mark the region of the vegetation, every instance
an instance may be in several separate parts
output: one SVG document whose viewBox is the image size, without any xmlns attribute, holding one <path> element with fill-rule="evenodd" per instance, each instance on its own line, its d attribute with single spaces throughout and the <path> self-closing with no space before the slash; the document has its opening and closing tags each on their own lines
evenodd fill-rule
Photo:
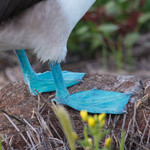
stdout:
<svg viewBox="0 0 150 150">
<path fill-rule="evenodd" d="M 69 145 L 69 148 L 70 146 L 71 150 L 75 150 L 75 140 L 74 135 L 75 137 L 75 132 L 73 130 L 73 126 L 72 128 L 71 121 L 69 115 L 65 109 L 63 108 L 65 107 L 59 106 L 57 107 L 55 104 L 53 107 L 53 110 L 59 121 L 62 127 L 68 141 Z"/>
<path fill-rule="evenodd" d="M 82 57 L 95 57 L 99 53 L 102 57 L 104 67 L 107 67 L 107 59 L 111 59 L 115 60 L 116 65 L 118 69 L 122 69 L 122 61 L 127 62 L 131 65 L 132 61 L 131 57 L 132 53 L 132 48 L 138 38 L 140 34 L 144 33 L 150 29 L 150 14 L 149 10 L 150 6 L 150 0 L 132 0 L 134 1 L 126 0 L 108 0 L 106 1 L 96 1 L 95 5 L 92 8 L 78 24 L 75 28 L 70 37 L 69 42 L 68 49 L 73 53 L 78 53 Z M 123 53 L 126 53 L 124 58 Z"/>
<path fill-rule="evenodd" d="M 0 140 L 0 150 L 2 150 L 2 146 L 1 139 Z"/>
<path fill-rule="evenodd" d="M 111 150 L 112 139 L 108 136 L 109 130 L 110 129 L 105 129 L 105 122 L 106 114 L 101 114 L 92 116 L 88 115 L 87 111 L 81 111 L 80 114 L 81 117 L 83 122 L 85 123 L 84 126 L 84 135 L 83 139 L 79 139 L 78 135 L 77 135 L 73 129 L 71 121 L 69 115 L 63 106 L 59 106 L 53 105 L 53 110 L 59 121 L 65 134 L 69 144 L 69 146 L 71 150 L 75 150 L 76 148 L 75 143 L 80 143 L 85 150 Z M 124 150 L 124 148 L 125 132 L 122 132 L 122 136 L 120 144 L 120 150 Z M 106 137 L 108 138 L 105 139 L 105 137 Z M 104 138 L 105 140 L 104 142 Z"/>
<path fill-rule="evenodd" d="M 104 147 L 100 149 L 100 145 L 99 145 L 100 143 L 109 131 L 104 129 L 105 125 L 105 120 L 106 114 L 94 115 L 94 117 L 89 115 L 88 115 L 86 111 L 81 111 L 80 113 L 82 120 L 86 123 L 88 123 L 84 125 L 84 139 L 80 140 L 77 141 L 85 148 L 83 149 L 94 150 L 110 150 L 111 148 L 111 141 L 112 141 L 110 137 L 106 138 L 105 142 Z"/>
<path fill-rule="evenodd" d="M 108 115 L 106 119 L 106 114 L 96 115 L 90 115 L 85 111 L 81 111 L 80 114 L 78 112 L 68 109 L 70 116 L 68 113 L 63 107 L 59 105 L 57 106 L 49 104 L 43 96 L 40 96 L 38 103 L 38 110 L 35 105 L 31 106 L 30 110 L 25 111 L 22 118 L 19 113 L 16 116 L 11 113 L 3 112 L 6 117 L 9 121 L 5 120 L 7 126 L 2 126 L 1 130 L 7 129 L 6 127 L 9 125 L 9 132 L 12 128 L 12 133 L 9 133 L 5 130 L 5 135 L 0 134 L 1 140 L 4 146 L 9 149 L 11 147 L 12 150 L 17 148 L 20 149 L 35 149 L 39 150 L 56 149 L 69 149 L 73 150 L 78 149 L 82 149 L 81 146 L 87 150 L 108 150 L 113 149 L 117 150 L 138 149 L 149 149 L 149 139 L 148 124 L 150 120 L 150 117 L 144 116 L 149 112 L 149 107 L 147 104 L 148 97 L 147 96 L 138 101 L 142 104 L 137 106 L 137 103 L 134 103 L 132 108 L 135 109 L 129 111 L 129 114 L 117 115 Z M 30 115 L 29 118 L 26 119 L 26 112 L 30 112 L 27 115 Z M 29 99 L 29 102 L 34 102 L 32 101 L 36 99 Z M 137 118 L 142 118 L 142 122 Z M 34 117 L 31 119 L 31 114 Z M 123 132 L 124 129 L 127 132 Z M 53 107 L 54 113 L 52 110 Z M 121 132 L 122 132 L 122 137 L 121 136 Z M 144 112 L 143 114 L 140 112 Z"/>
</svg>

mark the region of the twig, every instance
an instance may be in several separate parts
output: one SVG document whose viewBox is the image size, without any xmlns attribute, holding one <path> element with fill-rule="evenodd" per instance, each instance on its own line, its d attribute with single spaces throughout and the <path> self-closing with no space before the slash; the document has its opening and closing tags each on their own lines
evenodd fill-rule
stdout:
<svg viewBox="0 0 150 150">
<path fill-rule="evenodd" d="M 132 131 L 132 135 L 134 135 L 135 131 L 135 127 L 136 115 L 136 103 L 138 102 L 135 102 L 134 105 L 134 109 L 133 122 Z"/>
<path fill-rule="evenodd" d="M 35 150 L 35 148 L 33 147 L 35 147 L 32 139 L 30 135 L 32 135 L 28 133 L 30 132 L 28 131 L 26 132 L 29 139 L 31 143 L 32 147 L 33 150 Z"/>
<path fill-rule="evenodd" d="M 110 126 L 111 120 L 111 114 L 109 114 L 108 125 L 109 126 Z"/>
<path fill-rule="evenodd" d="M 146 131 L 148 127 L 148 125 L 150 121 L 150 114 L 146 124 L 142 137 L 141 136 L 140 144 L 142 144 Z"/>
<path fill-rule="evenodd" d="M 123 117 L 123 122 L 121 131 L 123 131 L 125 126 L 126 118 L 126 112 Z"/>
<path fill-rule="evenodd" d="M 143 104 L 140 105 L 144 107 L 149 110 L 150 110 L 150 107 L 146 106 Z"/>
<path fill-rule="evenodd" d="M 114 129 L 120 117 L 120 115 L 115 115 L 113 126 Z"/>
<path fill-rule="evenodd" d="M 46 134 L 49 136 L 51 135 L 51 133 L 46 123 L 43 118 L 38 111 L 36 111 L 36 115 L 39 122 Z"/>
<path fill-rule="evenodd" d="M 16 120 L 21 123 L 21 124 L 26 125 L 23 121 L 14 116 L 9 114 L 5 111 L 4 110 L 0 110 L 0 112 L 2 112 L 11 118 L 15 119 Z"/>
<path fill-rule="evenodd" d="M 51 122 L 49 116 L 51 115 L 48 115 L 49 122 L 48 120 L 48 122 L 49 124 L 57 135 L 62 141 L 62 139 L 60 135 L 59 135 L 56 129 Z M 51 132 L 52 136 L 54 135 L 52 134 Z M 56 143 L 55 142 L 55 144 L 56 144 Z"/>
<path fill-rule="evenodd" d="M 126 133 L 125 140 L 125 142 L 128 136 L 129 132 L 132 121 L 132 119 L 131 119 L 128 125 L 128 128 Z"/>
<path fill-rule="evenodd" d="M 141 137 L 142 133 L 139 128 L 137 121 L 135 121 L 136 127 L 137 130 L 140 137 Z"/>
<path fill-rule="evenodd" d="M 141 147 L 145 150 L 149 150 L 150 149 L 146 147 L 140 144 L 139 144 L 135 141 L 131 139 L 128 139 L 137 145 Z"/>
<path fill-rule="evenodd" d="M 40 143 L 40 137 L 38 133 L 34 127 L 24 118 L 25 119 L 23 119 L 26 124 L 35 132 L 38 140 L 38 142 L 35 137 L 34 140 L 36 143 Z"/>
<path fill-rule="evenodd" d="M 14 127 L 19 133 L 23 139 L 30 149 L 31 149 L 31 146 L 28 142 L 24 136 L 20 131 L 20 130 L 16 125 L 7 114 L 4 114 Z"/>
<path fill-rule="evenodd" d="M 147 139 L 147 143 L 146 144 L 148 145 L 150 141 L 150 129 L 149 131 L 148 138 Z"/>
<path fill-rule="evenodd" d="M 149 98 L 149 94 L 145 94 L 147 95 L 144 95 L 141 99 L 137 100 L 137 103 L 136 108 L 137 108 L 145 101 Z"/>
<path fill-rule="evenodd" d="M 8 147 L 8 149 L 13 150 L 14 150 L 11 146 L 10 141 L 9 143 L 7 135 L 4 136 L 0 135 L 5 142 Z M 1 149 L 3 150 L 3 148 Z"/>
<path fill-rule="evenodd" d="M 117 147 L 119 147 L 118 141 L 115 134 L 113 134 L 114 139 L 116 143 Z"/>
<path fill-rule="evenodd" d="M 40 95 L 38 95 L 38 111 L 40 111 Z"/>
<path fill-rule="evenodd" d="M 35 92 L 37 92 L 37 93 L 44 101 L 46 103 L 49 105 L 51 104 L 38 92 L 35 88 Z"/>
<path fill-rule="evenodd" d="M 135 100 L 134 107 L 134 113 L 132 119 L 132 124 L 133 122 L 132 127 L 131 133 L 131 137 L 132 139 L 135 133 L 135 129 L 136 119 L 136 106 L 137 102 Z M 131 150 L 131 148 L 133 144 L 133 142 L 130 142 L 129 146 L 129 150 Z"/>
<path fill-rule="evenodd" d="M 145 115 L 144 110 L 142 110 L 143 112 L 144 118 L 146 123 L 147 123 L 147 119 Z M 150 127 L 149 123 L 148 126 L 149 127 Z"/>
</svg>

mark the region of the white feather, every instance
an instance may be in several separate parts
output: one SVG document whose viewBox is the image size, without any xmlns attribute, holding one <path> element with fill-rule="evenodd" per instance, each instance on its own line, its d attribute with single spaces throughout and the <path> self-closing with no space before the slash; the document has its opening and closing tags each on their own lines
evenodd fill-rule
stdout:
<svg viewBox="0 0 150 150">
<path fill-rule="evenodd" d="M 34 49 L 35 53 L 37 53 L 38 58 L 44 62 L 48 60 L 50 61 L 59 62 L 63 61 L 65 58 L 67 50 L 66 46 L 67 44 L 68 38 L 73 28 L 95 1 L 96 0 L 45 0 L 47 1 L 42 1 L 12 19 L 2 23 L 0 26 L 0 50 L 19 49 Z"/>
</svg>

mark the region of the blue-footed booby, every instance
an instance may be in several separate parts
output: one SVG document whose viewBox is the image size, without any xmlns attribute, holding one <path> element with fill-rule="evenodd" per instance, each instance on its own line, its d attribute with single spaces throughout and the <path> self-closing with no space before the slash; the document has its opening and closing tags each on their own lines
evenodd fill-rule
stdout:
<svg viewBox="0 0 150 150">
<path fill-rule="evenodd" d="M 119 114 L 123 113 L 125 105 L 127 104 L 131 95 L 123 93 L 109 91 L 105 91 L 94 89 L 88 91 L 84 91 L 76 93 L 70 95 L 67 89 L 67 87 L 71 86 L 78 83 L 83 79 L 84 73 L 76 73 L 64 71 L 61 71 L 60 63 L 65 60 L 66 55 L 67 51 L 67 42 L 70 34 L 73 29 L 78 22 L 84 15 L 93 4 L 94 4 L 95 0 L 0 0 L 0 50 L 13 50 L 17 56 L 21 66 L 25 82 L 29 87 L 31 93 L 36 95 L 35 88 L 39 93 L 44 92 L 52 91 L 56 90 L 56 95 L 54 101 L 59 104 L 67 105 L 77 110 L 86 110 L 92 113 L 104 113 Z M 25 53 L 24 49 L 32 50 L 36 53 L 38 58 L 43 62 L 48 62 L 51 72 L 50 71 L 43 73 L 35 73 L 32 68 Z"/>
</svg>

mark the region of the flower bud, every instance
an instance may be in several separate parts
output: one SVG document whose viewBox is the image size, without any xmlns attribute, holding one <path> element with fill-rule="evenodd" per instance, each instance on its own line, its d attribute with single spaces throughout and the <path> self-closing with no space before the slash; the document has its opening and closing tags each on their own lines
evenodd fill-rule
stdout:
<svg viewBox="0 0 150 150">
<path fill-rule="evenodd" d="M 93 117 L 89 117 L 88 121 L 88 125 L 91 127 L 94 127 L 95 125 L 95 121 Z"/>
<path fill-rule="evenodd" d="M 103 121 L 100 121 L 99 125 L 100 123 L 100 127 L 104 127 L 105 125 L 105 120 L 101 120 Z"/>
<path fill-rule="evenodd" d="M 105 119 L 106 115 L 107 114 L 101 113 L 103 114 L 99 114 L 98 119 L 100 122 Z"/>
<path fill-rule="evenodd" d="M 89 145 L 92 145 L 93 141 L 91 138 L 88 138 L 88 141 Z"/>
<path fill-rule="evenodd" d="M 87 111 L 80 111 L 80 115 L 82 119 L 82 120 L 86 122 L 88 119 L 88 115 Z"/>
<path fill-rule="evenodd" d="M 112 140 L 110 137 L 106 139 L 105 142 L 105 146 L 108 148 L 111 146 Z"/>
</svg>

